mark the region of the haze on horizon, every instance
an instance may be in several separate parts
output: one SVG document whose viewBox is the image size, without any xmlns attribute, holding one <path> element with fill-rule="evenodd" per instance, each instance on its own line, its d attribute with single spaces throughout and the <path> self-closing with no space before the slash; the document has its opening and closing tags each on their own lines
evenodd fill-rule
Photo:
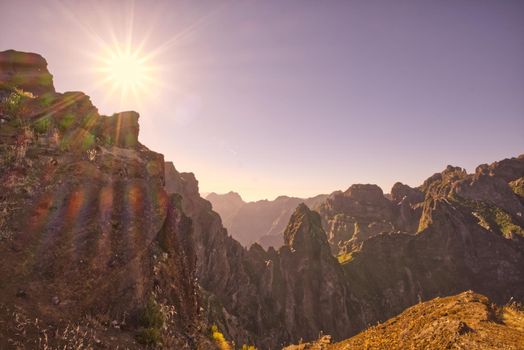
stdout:
<svg viewBox="0 0 524 350">
<path fill-rule="evenodd" d="M 302 1 L 101 1 L 20 1 L 0 3 L 0 50 L 14 49 L 42 54 L 47 60 L 58 91 L 84 90 L 104 115 L 133 108 L 141 114 L 140 142 L 174 162 L 178 170 L 195 172 L 202 192 L 239 192 L 245 201 L 287 195 L 306 197 L 349 187 L 352 183 L 376 183 L 387 193 L 396 180 L 414 186 L 449 164 L 465 167 L 470 172 L 479 164 L 524 154 L 524 1 L 459 0 L 455 1 L 342 1 L 324 2 Z M 98 69 L 101 41 L 110 46 L 130 44 L 134 49 L 143 45 L 141 51 L 155 68 L 154 81 L 136 97 L 118 98 L 109 94 Z"/>
</svg>

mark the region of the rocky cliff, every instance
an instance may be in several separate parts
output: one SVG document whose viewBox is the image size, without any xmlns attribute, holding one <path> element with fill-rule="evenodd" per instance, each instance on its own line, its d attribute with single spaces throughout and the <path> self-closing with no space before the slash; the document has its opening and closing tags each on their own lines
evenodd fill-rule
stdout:
<svg viewBox="0 0 524 350">
<path fill-rule="evenodd" d="M 350 329 L 359 330 L 361 325 L 352 325 L 348 315 L 355 313 L 346 302 L 351 299 L 348 294 L 342 267 L 332 255 L 318 214 L 302 204 L 293 212 L 284 234 L 285 245 L 276 250 L 272 248 L 266 251 L 255 242 L 248 250 L 230 237 L 222 226 L 218 215 L 211 210 L 211 204 L 198 196 L 196 181 L 187 182 L 188 178 L 195 179 L 191 174 L 179 173 L 169 162 L 166 167 L 166 182 L 170 188 L 181 194 L 184 211 L 188 213 L 193 220 L 199 279 L 208 303 L 206 308 L 210 322 L 218 324 L 228 337 L 238 344 L 254 344 L 261 349 L 275 349 L 291 341 L 297 341 L 301 338 L 310 339 L 317 335 L 319 329 L 327 329 L 341 337 Z M 343 310 L 340 317 L 332 318 L 332 310 Z"/>
<path fill-rule="evenodd" d="M 162 155 L 149 150 L 138 142 L 138 114 L 134 112 L 119 113 L 112 116 L 101 116 L 87 96 L 78 92 L 56 93 L 44 59 L 38 55 L 9 51 L 0 53 L 0 156 L 0 348 L 124 348 L 137 349 L 156 344 L 178 349 L 213 348 L 204 335 L 207 330 L 200 313 L 192 223 L 182 210 L 179 196 L 167 194 L 164 188 L 164 160 Z"/>
</svg>

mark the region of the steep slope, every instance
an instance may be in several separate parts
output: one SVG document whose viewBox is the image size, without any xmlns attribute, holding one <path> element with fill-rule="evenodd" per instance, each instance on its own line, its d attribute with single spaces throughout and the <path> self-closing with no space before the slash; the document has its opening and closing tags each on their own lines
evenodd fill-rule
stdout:
<svg viewBox="0 0 524 350">
<path fill-rule="evenodd" d="M 486 297 L 469 291 L 458 295 L 444 298 L 437 298 L 430 301 L 418 304 L 408 309 L 398 316 L 393 318 L 382 324 L 373 327 L 347 340 L 330 345 L 330 337 L 326 336 L 316 342 L 288 347 L 284 350 L 337 350 L 370 349 L 475 349 L 521 349 L 524 345 L 524 310 L 519 306 L 514 304 L 503 307 L 496 306 Z"/>
<path fill-rule="evenodd" d="M 44 59 L 38 55 L 8 51 L 0 53 L 0 112 L 1 116 L 0 148 L 0 348 L 91 348 L 95 347 L 140 349 L 149 344 L 162 344 L 167 347 L 183 349 L 212 348 L 204 333 L 196 280 L 196 256 L 192 243 L 192 223 L 181 209 L 179 196 L 168 196 L 164 188 L 164 160 L 162 155 L 151 151 L 138 142 L 138 113 L 124 112 L 108 117 L 100 115 L 87 96 L 79 92 L 56 93 Z"/>
<path fill-rule="evenodd" d="M 370 185 L 353 186 L 345 193 L 336 193 L 327 199 L 324 213 L 347 213 L 362 223 L 382 222 L 385 218 L 396 229 L 409 227 L 410 232 L 389 230 L 361 237 L 338 263 L 329 253 L 329 241 L 318 216 L 301 205 L 292 217 L 284 234 L 285 245 L 278 250 L 270 249 L 266 252 L 255 243 L 248 251 L 232 243 L 217 245 L 217 231 L 224 237 L 228 236 L 212 213 L 208 202 L 198 199 L 195 181 L 190 187 L 194 189 L 181 195 L 190 203 L 201 203 L 199 216 L 212 230 L 202 229 L 199 260 L 216 271 L 209 277 L 207 267 L 199 270 L 206 289 L 218 304 L 212 319 L 219 319 L 227 334 L 241 344 L 248 340 L 265 350 L 289 342 L 315 338 L 320 330 L 332 335 L 335 340 L 349 337 L 369 325 L 386 319 L 423 300 L 454 294 L 470 289 L 486 294 L 496 302 L 504 303 L 511 299 L 524 300 L 524 256 L 519 233 L 522 228 L 517 203 L 521 203 L 515 191 L 515 182 L 522 177 L 521 166 L 524 156 L 500 162 L 507 168 L 502 183 L 498 164 L 489 165 L 490 172 L 468 175 L 460 169 L 451 167 L 431 177 L 420 188 L 414 189 L 396 183 L 388 200 L 377 187 Z M 476 188 L 475 195 L 485 192 L 484 201 L 473 199 L 473 194 L 462 189 L 465 183 Z M 183 183 L 193 176 L 180 174 L 179 181 Z M 218 280 L 211 279 L 217 272 L 222 277 Z M 294 236 L 295 231 L 309 233 Z M 494 204 L 506 207 L 511 213 Z M 227 243 L 230 238 L 219 238 Z M 336 324 L 331 322 L 336 314 Z M 238 329 L 246 332 L 241 336 Z"/>
<path fill-rule="evenodd" d="M 212 193 L 205 197 L 212 203 L 213 209 L 220 214 L 224 225 L 233 238 L 240 242 L 243 246 L 248 246 L 256 242 L 266 249 L 272 246 L 277 249 L 284 244 L 282 237 L 282 233 L 286 226 L 294 210 L 300 203 L 304 203 L 311 208 L 316 208 L 328 196 L 324 195 L 319 195 L 311 198 L 303 199 L 294 197 L 280 196 L 271 201 L 267 200 L 263 200 L 252 202 L 239 202 L 237 193 L 231 192 L 223 195 Z"/>
<path fill-rule="evenodd" d="M 207 298 L 207 310 L 210 321 L 219 325 L 226 335 L 238 344 L 254 344 L 261 349 L 273 349 L 290 341 L 298 341 L 301 337 L 309 339 L 317 334 L 319 329 L 326 329 L 343 337 L 350 324 L 348 316 L 333 319 L 331 310 L 345 310 L 341 315 L 348 315 L 353 313 L 346 304 L 348 298 L 341 266 L 331 254 L 318 214 L 310 210 L 303 204 L 298 206 L 292 215 L 284 235 L 286 244 L 277 250 L 270 248 L 267 252 L 257 243 L 246 249 L 229 236 L 221 224 L 219 216 L 211 210 L 211 204 L 199 196 L 197 183 L 192 174 L 178 172 L 171 164 L 166 163 L 166 182 L 168 189 L 181 194 L 184 211 L 193 219 L 199 281 Z M 350 326 L 357 330 L 362 326 Z"/>
<path fill-rule="evenodd" d="M 512 297 L 522 301 L 524 297 L 524 251 L 520 234 L 523 224 L 517 213 L 513 216 L 499 207 L 493 206 L 492 201 L 515 203 L 516 196 L 509 190 L 509 185 L 493 174 L 467 174 L 460 168 L 448 167 L 445 171 L 428 179 L 421 188 L 426 194 L 419 230 L 416 235 L 396 234 L 382 234 L 364 241 L 359 249 L 352 254 L 352 260 L 344 266 L 346 276 L 353 286 L 352 290 L 365 308 L 364 322 L 371 323 L 390 317 L 420 300 L 427 300 L 437 296 L 449 295 L 470 289 L 488 296 L 496 302 L 505 303 Z M 461 189 L 466 185 L 477 188 L 475 195 L 492 192 L 485 202 L 469 199 L 472 194 Z M 522 156 L 507 161 L 519 168 L 524 161 Z M 519 169 L 508 181 L 521 175 Z M 498 183 L 502 188 L 494 189 L 491 183 Z M 505 193 L 504 197 L 496 196 Z"/>
</svg>

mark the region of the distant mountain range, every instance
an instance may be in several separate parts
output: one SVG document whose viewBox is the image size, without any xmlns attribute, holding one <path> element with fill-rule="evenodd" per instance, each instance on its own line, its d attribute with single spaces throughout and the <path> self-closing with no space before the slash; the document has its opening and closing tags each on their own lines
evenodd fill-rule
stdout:
<svg viewBox="0 0 524 350">
<path fill-rule="evenodd" d="M 247 247 L 256 242 L 266 249 L 272 246 L 277 249 L 284 244 L 282 234 L 295 208 L 301 203 L 305 203 L 308 207 L 315 208 L 328 197 L 325 195 L 320 195 L 310 198 L 305 199 L 294 197 L 280 196 L 274 200 L 263 200 L 251 202 L 244 202 L 239 194 L 235 192 L 230 192 L 225 194 L 209 193 L 205 198 L 212 203 L 213 209 L 220 214 L 223 224 L 227 229 L 230 235 L 243 245 Z"/>
</svg>

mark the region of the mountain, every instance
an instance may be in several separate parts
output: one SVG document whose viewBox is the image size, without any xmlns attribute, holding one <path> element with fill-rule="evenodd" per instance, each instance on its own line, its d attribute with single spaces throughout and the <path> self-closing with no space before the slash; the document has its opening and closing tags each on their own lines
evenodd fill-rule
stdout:
<svg viewBox="0 0 524 350">
<path fill-rule="evenodd" d="M 481 166 L 472 174 L 451 165 L 415 188 L 396 183 L 388 197 L 375 185 L 357 184 L 315 202 L 316 212 L 298 199 L 281 198 L 283 208 L 263 219 L 264 232 L 272 232 L 273 221 L 286 222 L 281 232 L 282 247 L 265 249 L 255 242 L 247 248 L 231 236 L 210 202 L 200 196 L 197 178 L 190 172 L 179 172 L 173 163 L 138 142 L 139 114 L 131 111 L 103 117 L 82 92 L 56 93 L 44 59 L 38 55 L 9 51 L 0 53 L 0 325 L 0 348 L 122 348 L 137 349 L 156 346 L 171 349 L 215 349 L 252 344 L 264 350 L 316 339 L 321 330 L 337 341 L 352 337 L 375 323 L 384 321 L 423 301 L 450 296 L 469 290 L 485 295 L 491 302 L 503 305 L 509 301 L 524 302 L 524 155 Z M 246 225 L 243 235 L 248 243 L 253 231 Z"/>
<path fill-rule="evenodd" d="M 468 174 L 462 169 L 449 166 L 442 172 L 432 176 L 416 189 L 396 183 L 389 200 L 376 185 L 353 185 L 348 191 L 334 193 L 320 205 L 320 215 L 301 204 L 297 207 L 284 232 L 284 245 L 277 250 L 271 248 L 266 251 L 256 243 L 246 250 L 233 243 L 225 230 L 220 230 L 219 217 L 211 217 L 209 204 L 203 205 L 200 214 L 191 217 L 213 227 L 216 232 L 202 237 L 200 254 L 196 260 L 215 271 L 202 284 L 213 300 L 214 319 L 229 337 L 239 343 L 253 343 L 265 350 L 316 337 L 321 329 L 338 340 L 350 337 L 374 323 L 384 321 L 420 301 L 456 294 L 469 289 L 485 294 L 496 303 L 505 303 L 512 298 L 521 302 L 524 297 L 524 252 L 522 242 L 522 214 L 521 179 L 524 175 L 524 155 L 479 167 L 475 174 Z M 345 246 L 347 251 L 336 258 L 322 219 L 325 212 L 350 216 L 360 223 L 388 222 L 395 228 L 360 236 L 358 240 Z M 201 201 L 194 190 L 181 196 L 190 202 Z M 222 243 L 218 243 L 216 236 L 221 236 Z"/>
<path fill-rule="evenodd" d="M 244 202 L 238 194 L 234 192 L 230 192 L 226 194 L 221 194 L 211 193 L 205 198 L 212 203 L 213 209 L 219 213 L 223 221 L 224 225 L 232 236 L 244 246 L 249 246 L 256 242 L 266 249 L 270 247 L 278 248 L 283 245 L 282 233 L 286 226 L 294 210 L 300 203 L 304 203 L 314 209 L 328 196 L 324 195 L 319 195 L 311 198 L 303 199 L 294 197 L 280 196 L 273 201 L 263 200 L 252 202 Z"/>
<path fill-rule="evenodd" d="M 437 298 L 411 307 L 399 315 L 382 324 L 374 326 L 359 334 L 347 340 L 331 344 L 331 336 L 324 336 L 316 342 L 286 347 L 284 350 L 327 350 L 372 349 L 453 349 L 520 349 L 524 344 L 524 310 L 521 306 L 514 303 L 501 307 L 497 306 L 484 296 L 469 291 L 457 295 L 444 298 Z"/>
<path fill-rule="evenodd" d="M 246 204 L 238 193 L 231 191 L 225 194 L 219 194 L 212 192 L 203 197 L 211 203 L 213 207 L 213 210 L 217 212 L 221 216 L 224 227 L 230 228 L 239 210 Z"/>
<path fill-rule="evenodd" d="M 166 348 L 189 349 L 212 349 L 213 345 L 208 338 L 196 282 L 196 256 L 192 242 L 192 223 L 180 208 L 180 196 L 168 195 L 164 187 L 164 158 L 138 142 L 139 116 L 136 112 L 124 112 L 109 116 L 100 115 L 87 96 L 80 92 L 56 93 L 45 61 L 40 55 L 11 51 L 0 51 L 0 349 L 117 348 L 141 349 L 146 345 L 163 344 Z"/>
</svg>

